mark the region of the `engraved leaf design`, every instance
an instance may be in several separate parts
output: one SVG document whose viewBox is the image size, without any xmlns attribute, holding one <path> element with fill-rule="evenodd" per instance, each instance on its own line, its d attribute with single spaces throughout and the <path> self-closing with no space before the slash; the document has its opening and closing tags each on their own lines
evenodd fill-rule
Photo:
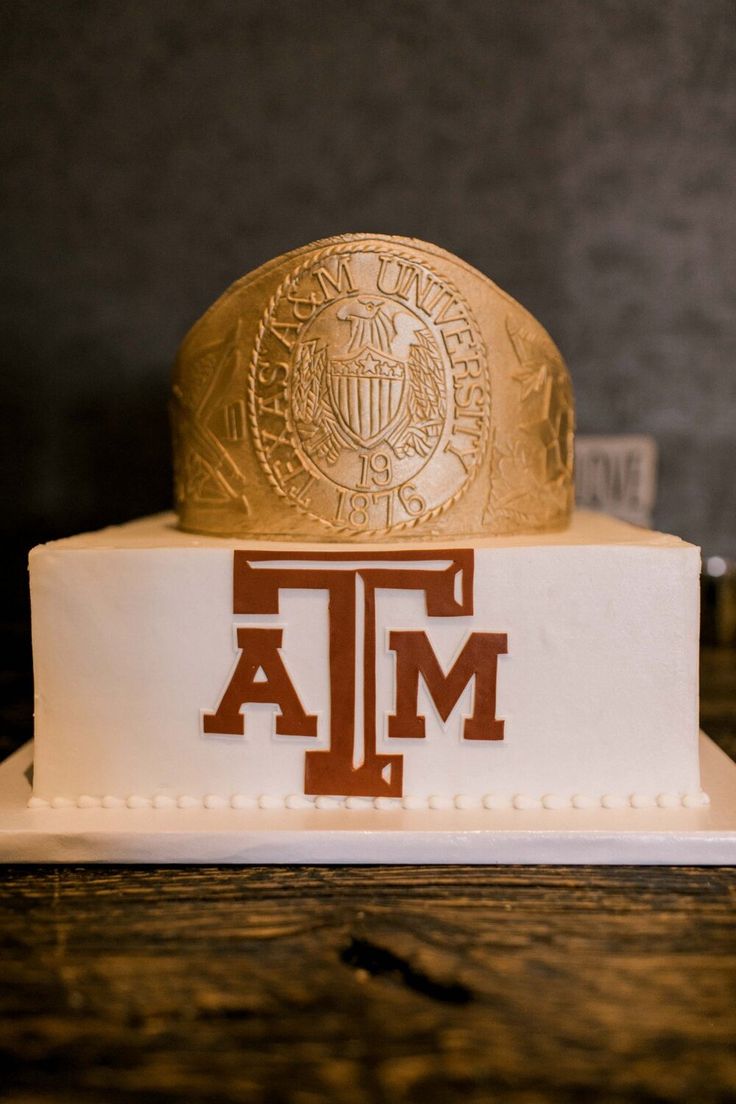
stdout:
<svg viewBox="0 0 736 1104">
<path fill-rule="evenodd" d="M 421 423 L 430 420 L 440 422 L 444 416 L 443 375 L 442 365 L 432 338 L 426 328 L 415 333 L 416 341 L 411 347 L 407 364 L 410 390 L 410 405 L 412 413 Z"/>
<path fill-rule="evenodd" d="M 317 339 L 298 345 L 294 369 L 294 384 L 292 398 L 294 417 L 301 422 L 310 422 L 314 421 L 320 407 L 323 378 L 327 363 L 326 348 L 318 344 Z"/>
<path fill-rule="evenodd" d="M 319 418 L 313 424 L 303 431 L 303 436 L 309 450 L 310 454 L 320 459 L 325 459 L 328 463 L 333 464 L 337 462 L 343 445 L 337 424 L 329 411 L 324 404 L 320 404 Z"/>
<path fill-rule="evenodd" d="M 519 364 L 519 369 L 512 377 L 521 385 L 521 398 L 523 403 L 533 394 L 546 388 L 551 376 L 553 379 L 561 368 L 559 362 L 535 340 L 526 335 L 520 330 L 512 330 L 507 324 L 507 330 Z"/>
<path fill-rule="evenodd" d="M 442 363 L 431 335 L 425 328 L 417 331 L 407 359 L 408 392 L 406 413 L 399 425 L 386 440 L 399 458 L 414 455 L 428 456 L 441 432 L 446 410 Z"/>
</svg>

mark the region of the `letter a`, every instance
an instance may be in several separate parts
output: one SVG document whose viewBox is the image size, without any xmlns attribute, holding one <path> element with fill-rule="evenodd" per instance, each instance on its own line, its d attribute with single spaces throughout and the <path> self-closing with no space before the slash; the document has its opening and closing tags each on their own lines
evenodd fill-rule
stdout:
<svg viewBox="0 0 736 1104">
<path fill-rule="evenodd" d="M 204 733 L 243 735 L 245 730 L 242 706 L 248 703 L 267 703 L 276 705 L 280 711 L 276 716 L 276 734 L 315 737 L 317 733 L 317 716 L 306 714 L 284 665 L 280 652 L 283 630 L 241 627 L 237 631 L 237 640 L 241 653 L 235 671 L 215 713 L 203 714 L 203 729 Z M 260 669 L 266 678 L 255 679 Z"/>
<path fill-rule="evenodd" d="M 472 715 L 464 720 L 463 738 L 470 740 L 503 740 L 504 721 L 495 719 L 497 662 L 498 655 L 507 653 L 507 634 L 471 633 L 457 659 L 447 674 L 442 671 L 426 633 L 422 631 L 391 631 L 389 646 L 396 654 L 397 689 L 396 696 L 396 714 L 389 717 L 388 736 L 396 738 L 423 738 L 425 734 L 425 718 L 418 714 L 418 683 L 421 676 L 442 720 L 446 721 L 471 678 L 475 681 Z"/>
</svg>

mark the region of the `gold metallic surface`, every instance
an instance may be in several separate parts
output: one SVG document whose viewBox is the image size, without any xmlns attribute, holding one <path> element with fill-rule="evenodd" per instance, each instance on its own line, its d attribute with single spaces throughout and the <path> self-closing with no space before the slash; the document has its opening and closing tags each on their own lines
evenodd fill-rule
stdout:
<svg viewBox="0 0 736 1104">
<path fill-rule="evenodd" d="M 337 541 L 420 539 L 534 532 L 565 527 L 573 505 L 572 457 L 573 397 L 568 372 L 554 343 L 529 313 L 476 270 L 440 248 L 412 239 L 359 233 L 324 240 L 283 255 L 236 282 L 190 331 L 180 350 L 175 371 L 172 411 L 177 509 L 183 529 L 227 536 Z"/>
</svg>

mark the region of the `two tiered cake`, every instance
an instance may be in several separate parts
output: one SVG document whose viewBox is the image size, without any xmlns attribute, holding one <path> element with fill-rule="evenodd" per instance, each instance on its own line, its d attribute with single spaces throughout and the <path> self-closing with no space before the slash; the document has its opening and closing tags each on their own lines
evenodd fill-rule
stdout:
<svg viewBox="0 0 736 1104">
<path fill-rule="evenodd" d="M 501 809 L 702 805 L 697 746 L 698 550 L 677 539 L 572 509 L 573 392 L 561 356 L 538 322 L 482 275 L 441 249 L 410 239 L 363 234 L 322 241 L 276 259 L 234 285 L 195 326 L 182 346 L 175 374 L 173 408 L 177 512 L 38 547 L 30 555 L 37 713 L 32 806 L 304 808 L 470 808 Z"/>
</svg>

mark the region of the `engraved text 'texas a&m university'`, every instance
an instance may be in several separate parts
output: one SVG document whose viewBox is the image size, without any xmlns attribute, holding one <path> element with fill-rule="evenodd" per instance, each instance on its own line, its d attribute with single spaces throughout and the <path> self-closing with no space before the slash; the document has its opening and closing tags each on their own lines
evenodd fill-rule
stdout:
<svg viewBox="0 0 736 1104">
<path fill-rule="evenodd" d="M 490 399 L 483 341 L 467 302 L 446 278 L 388 246 L 335 246 L 312 256 L 282 282 L 261 320 L 250 373 L 249 410 L 256 451 L 273 488 L 296 507 L 336 530 L 381 534 L 430 520 L 457 500 L 473 476 L 486 444 Z"/>
</svg>

